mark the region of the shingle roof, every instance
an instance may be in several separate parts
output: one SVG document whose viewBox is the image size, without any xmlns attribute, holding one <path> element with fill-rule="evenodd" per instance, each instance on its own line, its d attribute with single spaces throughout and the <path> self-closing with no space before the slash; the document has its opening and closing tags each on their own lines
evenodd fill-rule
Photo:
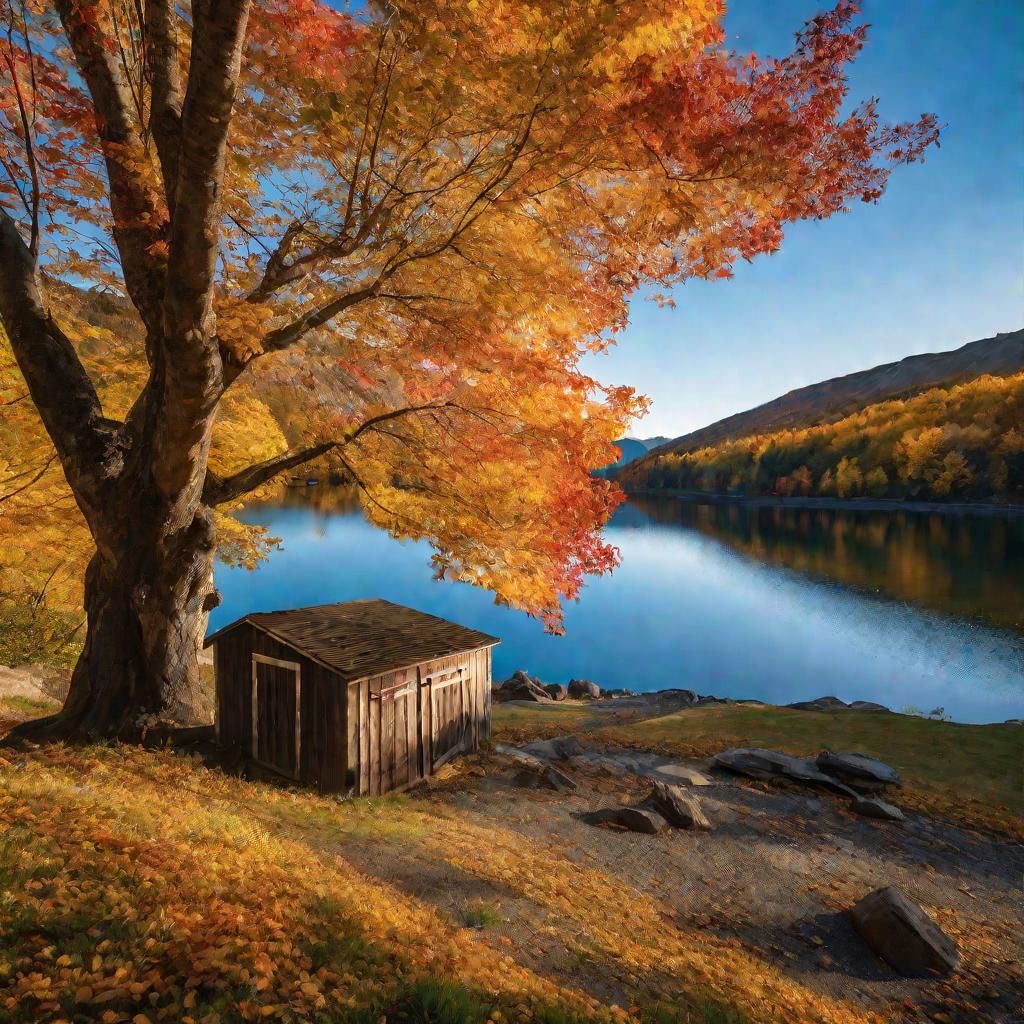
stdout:
<svg viewBox="0 0 1024 1024">
<path fill-rule="evenodd" d="M 372 599 L 269 612 L 250 613 L 207 637 L 204 647 L 245 621 L 329 668 L 347 681 L 394 670 L 438 658 L 499 643 L 498 638 L 451 622 L 447 620 L 381 599 Z"/>
</svg>

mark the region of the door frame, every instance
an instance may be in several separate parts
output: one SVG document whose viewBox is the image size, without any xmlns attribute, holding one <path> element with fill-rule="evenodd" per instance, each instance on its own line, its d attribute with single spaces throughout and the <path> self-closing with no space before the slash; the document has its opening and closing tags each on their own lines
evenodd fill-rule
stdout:
<svg viewBox="0 0 1024 1024">
<path fill-rule="evenodd" d="M 431 744 L 431 775 L 451 759 L 466 750 L 466 738 L 467 732 L 465 683 L 467 676 L 467 666 L 459 665 L 430 674 L 427 678 L 429 683 L 430 699 L 429 717 Z M 434 750 L 437 735 L 436 726 L 440 725 L 436 718 L 435 694 L 457 684 L 459 688 L 460 713 L 459 711 L 460 732 L 459 741 L 439 757 L 435 757 Z"/>
<path fill-rule="evenodd" d="M 295 765 L 290 777 L 299 779 L 301 759 L 301 667 L 299 663 L 275 658 L 253 652 L 251 659 L 251 756 L 253 760 L 275 771 L 287 774 L 280 766 L 269 764 L 258 758 L 258 665 L 263 664 L 291 670 L 295 676 Z"/>
</svg>

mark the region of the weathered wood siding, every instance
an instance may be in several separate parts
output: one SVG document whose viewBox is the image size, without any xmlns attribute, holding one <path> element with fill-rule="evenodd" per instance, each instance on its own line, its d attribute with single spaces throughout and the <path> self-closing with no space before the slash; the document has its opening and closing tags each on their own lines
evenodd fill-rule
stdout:
<svg viewBox="0 0 1024 1024">
<path fill-rule="evenodd" d="M 217 725 L 219 742 L 252 758 L 252 654 L 258 654 L 299 664 L 301 685 L 299 781 L 328 790 L 339 790 L 346 786 L 347 743 L 346 705 L 343 685 L 334 674 L 294 649 L 273 639 L 247 623 L 242 624 L 219 637 L 214 644 L 217 702 Z"/>
<path fill-rule="evenodd" d="M 433 660 L 414 667 L 350 682 L 347 691 L 347 783 L 354 792 L 372 795 L 401 790 L 425 778 L 453 756 L 477 749 L 490 735 L 491 695 L 491 649 L 486 648 Z"/>
</svg>

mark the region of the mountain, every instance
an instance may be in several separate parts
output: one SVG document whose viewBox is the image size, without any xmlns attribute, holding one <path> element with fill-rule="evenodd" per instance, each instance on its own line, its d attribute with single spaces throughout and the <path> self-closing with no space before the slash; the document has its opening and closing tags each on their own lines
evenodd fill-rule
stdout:
<svg viewBox="0 0 1024 1024">
<path fill-rule="evenodd" d="M 672 438 L 665 436 L 657 436 L 657 437 L 642 439 L 636 439 L 649 451 L 661 446 L 671 441 Z"/>
<path fill-rule="evenodd" d="M 616 462 L 605 468 L 606 470 L 619 469 L 646 455 L 649 449 L 642 441 L 629 438 L 624 438 L 614 442 L 621 454 Z"/>
<path fill-rule="evenodd" d="M 904 359 L 797 389 L 753 409 L 735 414 L 668 442 L 657 449 L 660 453 L 692 451 L 743 436 L 771 433 L 783 429 L 804 427 L 837 420 L 867 405 L 894 398 L 907 398 L 934 387 L 949 386 L 986 375 L 1005 376 L 1024 370 L 1024 333 L 1023 329 L 968 343 L 957 350 L 910 356 Z"/>
</svg>

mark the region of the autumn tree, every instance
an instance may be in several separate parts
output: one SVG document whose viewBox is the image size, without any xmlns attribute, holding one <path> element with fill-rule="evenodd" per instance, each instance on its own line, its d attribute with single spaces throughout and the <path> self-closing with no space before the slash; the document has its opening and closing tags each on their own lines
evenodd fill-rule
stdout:
<svg viewBox="0 0 1024 1024">
<path fill-rule="evenodd" d="M 33 727 L 36 734 L 136 737 L 189 717 L 194 702 L 199 624 L 218 598 L 211 588 L 217 513 L 288 471 L 329 454 L 359 487 L 369 517 L 396 534 L 430 539 L 437 573 L 479 584 L 558 629 L 561 603 L 576 596 L 586 574 L 608 570 L 616 556 L 600 535 L 619 493 L 589 471 L 615 459 L 610 443 L 644 404 L 629 389 L 601 387 L 578 368 L 582 353 L 602 350 L 626 322 L 628 300 L 642 285 L 665 288 L 690 277 L 727 277 L 734 262 L 778 249 L 786 222 L 827 216 L 881 195 L 891 165 L 916 160 L 938 134 L 934 117 L 898 127 L 881 123 L 874 101 L 846 109 L 846 70 L 865 40 L 848 0 L 804 26 L 789 57 L 764 61 L 725 51 L 718 0 L 642 0 L 470 5 L 396 0 L 351 18 L 316 0 L 5 0 L 0 113 L 0 317 L 22 377 L 95 549 L 85 577 L 86 639 L 62 713 Z M 54 293 L 60 279 L 121 297 L 137 322 L 138 384 L 116 412 Z M 303 443 L 245 465 L 233 438 L 220 436 L 226 405 L 256 397 L 269 380 L 291 389 L 307 426 Z"/>
</svg>

